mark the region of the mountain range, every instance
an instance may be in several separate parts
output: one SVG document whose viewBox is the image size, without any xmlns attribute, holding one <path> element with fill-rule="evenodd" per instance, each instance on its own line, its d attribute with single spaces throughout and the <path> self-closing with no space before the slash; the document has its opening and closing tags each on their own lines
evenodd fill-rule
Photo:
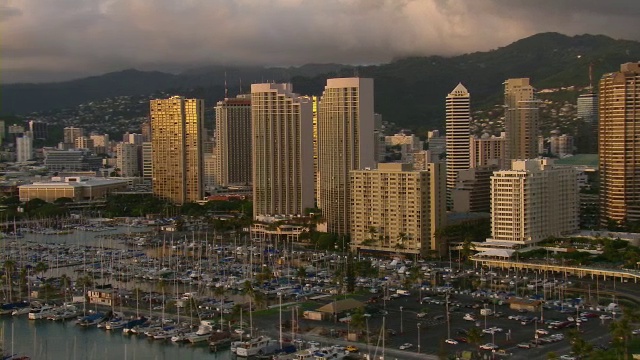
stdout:
<svg viewBox="0 0 640 360">
<path fill-rule="evenodd" d="M 0 114 L 27 114 L 32 112 L 72 107 L 82 103 L 115 96 L 149 94 L 159 91 L 181 94 L 207 93 L 206 106 L 214 106 L 211 102 L 224 97 L 225 81 L 230 95 L 249 91 L 251 83 L 270 81 L 293 83 L 294 92 L 315 96 L 321 93 L 327 78 L 346 76 L 372 77 L 375 81 L 375 104 L 377 113 L 400 126 L 421 130 L 442 127 L 444 116 L 444 101 L 446 96 L 460 81 L 470 90 L 473 108 L 501 102 L 502 82 L 506 79 L 516 77 L 529 77 L 536 88 L 556 87 L 573 85 L 584 86 L 589 84 L 589 65 L 593 65 L 594 83 L 604 73 L 618 70 L 621 63 L 640 60 L 640 42 L 619 40 L 600 35 L 567 36 L 557 33 L 541 33 L 517 41 L 507 46 L 492 50 L 449 57 L 434 56 L 401 58 L 382 65 L 356 66 L 337 64 L 310 64 L 299 67 L 279 68 L 215 66 L 189 70 L 179 74 L 148 71 L 127 70 L 65 82 L 34 84 L 7 84 L 0 86 Z"/>
</svg>

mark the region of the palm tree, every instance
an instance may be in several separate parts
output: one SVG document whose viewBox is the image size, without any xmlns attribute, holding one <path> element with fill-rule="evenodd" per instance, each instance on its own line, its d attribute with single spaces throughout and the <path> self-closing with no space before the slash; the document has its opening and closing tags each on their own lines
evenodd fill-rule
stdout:
<svg viewBox="0 0 640 360">
<path fill-rule="evenodd" d="M 628 348 L 629 338 L 631 337 L 632 331 L 631 324 L 629 318 L 624 315 L 618 320 L 611 322 L 610 329 L 613 340 L 613 347 L 615 348 L 619 358 L 620 358 L 621 353 L 624 354 L 624 359 L 629 359 Z"/>
<path fill-rule="evenodd" d="M 472 326 L 468 331 L 467 335 L 467 339 L 470 344 L 474 345 L 478 354 L 480 356 L 479 347 L 482 341 L 482 336 L 483 334 L 479 328 L 475 326 Z"/>
<path fill-rule="evenodd" d="M 43 262 L 38 262 L 35 266 L 35 272 L 41 274 L 41 277 L 44 277 L 44 274 L 49 268 L 47 264 Z"/>
</svg>

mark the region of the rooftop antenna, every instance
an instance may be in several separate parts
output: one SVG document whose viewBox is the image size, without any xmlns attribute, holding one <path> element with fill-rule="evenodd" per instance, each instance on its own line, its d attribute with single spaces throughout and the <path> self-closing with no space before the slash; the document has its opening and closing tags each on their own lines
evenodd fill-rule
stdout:
<svg viewBox="0 0 640 360">
<path fill-rule="evenodd" d="M 228 97 L 227 79 L 227 73 L 225 70 L 224 75 L 224 96 L 226 100 Z"/>
<path fill-rule="evenodd" d="M 242 80 L 240 76 L 239 81 L 239 92 L 240 94 L 244 93 L 242 91 Z"/>
</svg>

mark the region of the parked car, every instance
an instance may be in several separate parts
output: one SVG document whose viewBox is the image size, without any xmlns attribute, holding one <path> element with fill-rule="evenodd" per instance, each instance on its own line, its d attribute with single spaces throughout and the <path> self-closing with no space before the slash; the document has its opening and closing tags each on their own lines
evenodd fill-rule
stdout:
<svg viewBox="0 0 640 360">
<path fill-rule="evenodd" d="M 487 350 L 496 350 L 500 347 L 498 345 L 491 343 L 485 343 L 487 344 L 480 345 L 480 349 Z"/>
<path fill-rule="evenodd" d="M 453 339 L 447 339 L 446 338 L 445 343 L 453 345 L 457 345 L 458 343 L 459 342 Z"/>
<path fill-rule="evenodd" d="M 516 346 L 519 348 L 527 349 L 531 348 L 531 344 L 529 343 L 520 343 Z"/>
<path fill-rule="evenodd" d="M 400 345 L 399 349 L 402 350 L 406 350 L 411 348 L 414 346 L 410 343 L 405 343 L 401 345 Z"/>
</svg>

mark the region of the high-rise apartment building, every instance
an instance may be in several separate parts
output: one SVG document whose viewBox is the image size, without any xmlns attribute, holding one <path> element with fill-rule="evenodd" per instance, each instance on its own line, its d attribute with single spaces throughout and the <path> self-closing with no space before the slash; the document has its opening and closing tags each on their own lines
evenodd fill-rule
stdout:
<svg viewBox="0 0 640 360">
<path fill-rule="evenodd" d="M 577 116 L 596 129 L 598 125 L 598 97 L 597 93 L 592 92 L 588 92 L 579 96 L 577 100 Z"/>
<path fill-rule="evenodd" d="M 109 135 L 107 134 L 90 134 L 90 139 L 94 141 L 93 142 L 94 147 L 105 147 L 105 148 L 109 146 Z"/>
<path fill-rule="evenodd" d="M 531 86 L 528 78 L 518 78 L 514 79 L 509 79 L 504 82 L 505 130 L 507 141 L 507 148 L 506 153 L 508 159 L 527 159 L 536 158 L 538 154 L 539 114 L 540 101 L 535 99 L 534 88 Z"/>
<path fill-rule="evenodd" d="M 33 140 L 31 136 L 31 132 L 27 132 L 22 136 L 16 138 L 16 162 L 25 162 L 33 158 Z"/>
<path fill-rule="evenodd" d="M 28 123 L 29 127 L 29 131 L 30 131 L 32 135 L 32 139 L 42 140 L 47 138 L 48 130 L 48 124 L 44 122 L 32 120 L 31 119 Z"/>
<path fill-rule="evenodd" d="M 126 132 L 123 136 L 122 142 L 127 143 L 138 145 L 141 145 L 143 141 L 143 137 L 142 134 L 139 134 Z"/>
<path fill-rule="evenodd" d="M 142 175 L 145 182 L 150 183 L 152 182 L 153 174 L 153 157 L 152 142 L 143 142 L 142 147 Z"/>
<path fill-rule="evenodd" d="M 166 99 L 151 100 L 150 109 L 152 132 L 152 178 L 153 194 L 178 204 L 200 200 L 203 198 L 203 190 L 202 171 L 203 167 L 202 136 L 204 129 L 204 101 L 200 99 L 187 99 L 177 96 Z"/>
<path fill-rule="evenodd" d="M 444 163 L 428 163 L 428 171 L 414 171 L 410 164 L 396 163 L 380 163 L 376 169 L 350 171 L 350 184 L 352 204 L 351 209 L 351 243 L 354 250 L 367 250 L 426 255 L 429 250 L 440 250 L 441 244 L 436 243 L 435 232 L 446 224 L 446 179 Z"/>
<path fill-rule="evenodd" d="M 499 137 L 493 136 L 486 133 L 479 137 L 475 136 L 470 136 L 470 167 L 472 168 L 488 166 L 497 166 L 499 169 L 503 169 L 507 167 L 506 153 L 506 147 L 507 143 L 504 131 Z"/>
<path fill-rule="evenodd" d="M 205 191 L 215 188 L 217 184 L 216 179 L 216 171 L 217 161 L 215 153 L 205 153 L 203 160 L 203 179 Z"/>
<path fill-rule="evenodd" d="M 254 217 L 279 215 L 288 216 L 303 215 L 305 209 L 314 207 L 313 162 L 313 141 L 312 106 L 311 99 L 293 93 L 291 84 L 264 83 L 251 85 L 252 148 L 253 152 L 252 162 L 253 190 L 253 207 Z"/>
<path fill-rule="evenodd" d="M 318 114 L 318 156 L 319 196 L 322 213 L 327 222 L 327 228 L 328 232 L 339 235 L 348 235 L 351 229 L 350 216 L 350 171 L 375 167 L 374 122 L 374 88 L 373 79 L 363 78 L 337 78 L 328 80 L 319 103 Z"/>
<path fill-rule="evenodd" d="M 137 177 L 141 176 L 139 162 L 140 145 L 129 143 L 122 142 L 117 144 L 116 149 L 116 166 L 119 170 L 122 177 Z"/>
<path fill-rule="evenodd" d="M 457 174 L 459 171 L 468 169 L 470 166 L 470 146 L 469 142 L 470 124 L 470 94 L 460 82 L 446 98 L 446 149 L 447 183 L 447 202 L 450 209 L 453 205 L 452 192 L 455 187 Z"/>
<path fill-rule="evenodd" d="M 318 164 L 318 114 L 319 96 L 311 96 L 312 103 L 313 133 L 313 150 L 314 172 L 314 195 L 316 207 L 321 208 L 320 203 L 319 185 Z"/>
<path fill-rule="evenodd" d="M 456 186 L 452 192 L 453 202 L 453 211 L 461 213 L 478 212 L 489 213 L 491 206 L 491 177 L 494 171 L 499 170 L 498 166 L 494 165 L 476 167 L 465 170 L 459 171 L 456 181 Z"/>
<path fill-rule="evenodd" d="M 252 182 L 251 117 L 251 99 L 249 95 L 240 95 L 235 98 L 227 98 L 218 102 L 215 108 L 216 117 L 215 146 L 214 150 L 216 159 L 216 164 L 214 174 L 215 181 L 217 186 L 242 185 L 248 185 Z"/>
<path fill-rule="evenodd" d="M 549 138 L 549 152 L 555 156 L 562 157 L 573 154 L 574 148 L 574 140 L 573 136 L 566 134 L 559 135 L 554 133 Z"/>
<path fill-rule="evenodd" d="M 151 142 L 151 132 L 152 134 L 151 127 L 151 123 L 150 121 L 146 121 L 141 124 L 141 132 L 143 139 L 142 141 L 145 142 Z"/>
<path fill-rule="evenodd" d="M 87 149 L 92 150 L 94 147 L 94 143 L 92 139 L 88 137 L 82 136 L 76 138 L 74 143 L 74 147 L 78 149 Z"/>
<path fill-rule="evenodd" d="M 63 130 L 63 143 L 68 144 L 75 144 L 75 140 L 79 137 L 83 137 L 84 135 L 84 130 L 83 128 L 73 127 L 65 127 Z"/>
<path fill-rule="evenodd" d="M 600 81 L 599 96 L 599 140 L 600 204 L 600 218 L 602 226 L 606 226 L 612 221 L 618 223 L 640 221 L 640 66 L 640 62 L 622 64 L 620 71 L 603 75 Z"/>
<path fill-rule="evenodd" d="M 571 167 L 564 167 L 554 166 L 552 159 L 540 158 L 534 159 L 512 161 L 511 170 L 496 171 L 491 178 L 491 226 L 492 236 L 490 240 L 508 242 L 516 244 L 527 244 L 536 243 L 552 236 L 559 236 L 572 233 L 578 230 L 579 222 L 579 192 L 577 182 L 577 172 Z"/>
<path fill-rule="evenodd" d="M 441 159 L 443 155 L 446 151 L 446 136 L 441 136 L 440 131 L 438 130 L 433 130 L 428 132 L 427 137 L 428 149 L 431 154 L 431 162 L 437 162 L 442 161 Z"/>
</svg>

